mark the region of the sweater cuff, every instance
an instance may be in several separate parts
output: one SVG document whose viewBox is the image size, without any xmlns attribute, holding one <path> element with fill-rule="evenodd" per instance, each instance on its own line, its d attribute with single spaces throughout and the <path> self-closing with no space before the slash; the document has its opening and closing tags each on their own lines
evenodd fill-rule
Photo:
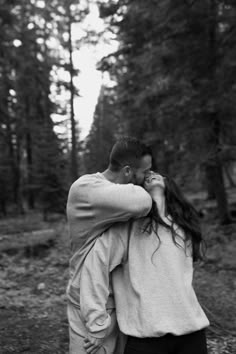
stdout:
<svg viewBox="0 0 236 354">
<path fill-rule="evenodd" d="M 94 319 L 93 323 L 89 325 L 87 324 L 88 331 L 91 336 L 97 338 L 104 338 L 106 335 L 111 324 L 111 319 L 110 315 L 106 314 L 106 318 L 104 320 L 104 317 L 100 318 Z"/>
<path fill-rule="evenodd" d="M 99 331 L 93 332 L 88 331 L 90 332 L 88 332 L 90 336 L 96 338 L 101 339 L 106 337 L 108 330 L 109 329 L 104 329 Z"/>
</svg>

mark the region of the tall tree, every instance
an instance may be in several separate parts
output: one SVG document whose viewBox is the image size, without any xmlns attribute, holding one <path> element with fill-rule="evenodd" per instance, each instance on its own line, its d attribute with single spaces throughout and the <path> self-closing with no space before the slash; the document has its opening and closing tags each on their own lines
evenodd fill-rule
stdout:
<svg viewBox="0 0 236 354">
<path fill-rule="evenodd" d="M 18 124 L 16 112 L 17 102 L 14 89 L 15 77 L 15 64 L 18 60 L 17 55 L 17 49 L 13 42 L 16 38 L 16 32 L 19 31 L 19 27 L 15 20 L 15 16 L 12 12 L 12 8 L 16 5 L 14 0 L 9 2 L 3 1 L 1 5 L 0 22 L 1 26 L 0 43 L 0 79 L 0 128 L 1 150 L 1 177 L 1 200 L 4 213 L 6 213 L 8 201 L 13 202 L 18 206 L 19 210 L 22 210 L 22 203 L 20 193 L 20 155 L 19 151 L 20 147 L 20 140 L 18 132 Z"/>
<path fill-rule="evenodd" d="M 27 196 L 29 208 L 33 208 L 35 204 L 45 202 L 45 195 L 50 199 L 50 191 L 46 186 L 57 179 L 57 195 L 59 187 L 63 195 L 64 187 L 68 184 L 64 180 L 64 173 L 67 169 L 63 156 L 64 152 L 61 141 L 55 136 L 54 127 L 51 116 L 56 107 L 51 101 L 50 95 L 52 80 L 51 74 L 53 66 L 60 64 L 58 54 L 55 50 L 50 47 L 50 41 L 55 32 L 51 22 L 52 18 L 48 7 L 41 6 L 47 3 L 24 0 L 20 2 L 14 1 L 2 1 L 2 10 L 0 16 L 1 27 L 0 60 L 0 74 L 1 78 L 0 87 L 1 98 L 0 103 L 0 133 L 2 150 L 0 155 L 1 167 L 0 183 L 2 191 L 1 203 L 3 212 L 6 212 L 6 202 L 15 203 L 21 210 L 23 205 L 23 196 Z M 49 173 L 50 168 L 54 168 L 54 175 Z M 55 192 L 51 190 L 51 197 L 55 197 Z M 42 192 L 47 189 L 47 193 L 42 197 Z M 51 1 L 54 5 L 59 2 Z"/>
<path fill-rule="evenodd" d="M 79 137 L 77 123 L 79 117 L 75 117 L 74 106 L 74 100 L 78 93 L 74 83 L 74 77 L 78 74 L 78 70 L 75 69 L 73 58 L 73 51 L 80 48 L 80 41 L 73 38 L 73 33 L 72 28 L 77 24 L 82 22 L 88 12 L 88 1 L 83 1 L 79 2 L 75 0 L 54 0 L 54 3 L 49 5 L 54 13 L 54 20 L 56 29 L 56 33 L 59 38 L 64 51 L 65 51 L 69 54 L 64 56 L 64 59 L 60 59 L 60 65 L 69 75 L 69 81 L 64 83 L 64 86 L 68 91 L 70 95 L 68 108 L 68 112 L 70 116 L 71 142 L 70 167 L 72 183 L 78 176 L 78 161 L 79 153 L 78 155 L 79 143 L 78 144 Z M 55 12 L 55 6 L 57 2 L 57 9 Z"/>
</svg>

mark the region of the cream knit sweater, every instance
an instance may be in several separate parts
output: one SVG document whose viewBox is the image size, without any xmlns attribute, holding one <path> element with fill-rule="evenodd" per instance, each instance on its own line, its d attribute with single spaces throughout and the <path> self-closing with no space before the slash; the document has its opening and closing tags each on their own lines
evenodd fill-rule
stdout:
<svg viewBox="0 0 236 354">
<path fill-rule="evenodd" d="M 160 227 L 159 232 L 161 243 L 158 249 L 158 240 L 156 234 L 149 235 L 142 232 L 144 218 L 133 222 L 118 224 L 108 230 L 98 239 L 85 260 L 81 275 L 81 295 L 80 300 L 81 312 L 88 330 L 93 336 L 105 337 L 110 323 L 110 319 L 106 309 L 109 299 L 113 297 L 110 285 L 112 280 L 118 322 L 120 330 L 125 334 L 140 337 L 158 337 L 170 333 L 177 335 L 182 335 L 199 330 L 208 326 L 209 322 L 198 301 L 192 286 L 193 268 L 190 245 L 186 249 L 176 246 L 173 242 L 170 232 L 164 228 Z M 183 246 L 183 241 L 179 238 L 178 242 Z"/>
<path fill-rule="evenodd" d="M 151 208 L 152 200 L 150 196 L 142 187 L 131 184 L 117 184 L 109 181 L 100 173 L 84 175 L 74 182 L 70 189 L 67 204 L 67 215 L 69 230 L 69 234 L 71 243 L 72 255 L 70 262 L 70 278 L 67 290 L 68 299 L 77 306 L 79 303 L 79 287 L 80 271 L 86 256 L 89 251 L 93 246 L 97 237 L 101 235 L 105 230 L 116 222 L 129 220 L 131 218 L 138 218 L 147 214 Z"/>
</svg>

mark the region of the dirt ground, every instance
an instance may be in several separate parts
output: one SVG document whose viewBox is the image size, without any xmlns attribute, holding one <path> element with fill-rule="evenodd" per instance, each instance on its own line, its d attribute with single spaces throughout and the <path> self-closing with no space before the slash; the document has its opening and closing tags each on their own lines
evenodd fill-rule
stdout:
<svg viewBox="0 0 236 354">
<path fill-rule="evenodd" d="M 69 245 L 65 220 L 59 219 L 45 223 L 37 213 L 23 217 L 0 220 L 0 341 L 0 354 L 17 353 L 44 354 L 68 354 L 68 327 L 66 315 L 66 301 L 65 290 L 68 278 Z M 215 219 L 205 220 L 203 226 L 208 248 L 206 261 L 198 265 L 195 272 L 195 279 L 194 284 L 199 300 L 211 322 L 211 327 L 207 330 L 209 354 L 236 354 L 236 313 L 235 306 L 236 268 L 235 259 L 236 253 L 235 224 L 223 227 L 218 225 Z M 34 243 L 30 253 L 26 245 L 28 241 L 22 236 L 26 231 L 29 239 L 31 230 L 54 230 L 54 241 L 43 244 Z M 14 249 L 8 246 L 14 243 Z"/>
</svg>

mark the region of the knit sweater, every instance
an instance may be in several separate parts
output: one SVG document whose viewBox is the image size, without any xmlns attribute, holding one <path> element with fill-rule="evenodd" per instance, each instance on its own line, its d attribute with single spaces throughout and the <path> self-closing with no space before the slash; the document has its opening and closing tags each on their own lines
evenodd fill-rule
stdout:
<svg viewBox="0 0 236 354">
<path fill-rule="evenodd" d="M 160 245 L 156 233 L 146 234 L 143 230 L 144 218 L 133 222 L 118 224 L 106 231 L 97 241 L 86 258 L 81 275 L 81 296 L 80 300 L 81 312 L 86 326 L 91 335 L 98 337 L 105 337 L 111 320 L 106 310 L 108 299 L 113 296 L 110 286 L 110 281 L 112 280 L 118 322 L 120 330 L 125 334 L 137 337 L 159 337 L 169 333 L 176 335 L 182 335 L 199 330 L 208 326 L 209 322 L 198 301 L 192 285 L 193 269 L 191 243 L 184 247 L 184 235 L 179 229 L 178 232 L 182 237 L 177 240 L 180 246 L 175 246 L 170 231 L 160 226 L 158 232 L 160 239 Z"/>
<path fill-rule="evenodd" d="M 94 244 L 97 237 L 103 233 L 106 229 L 116 222 L 129 220 L 131 218 L 138 218 L 147 214 L 151 208 L 152 202 L 150 195 L 141 187 L 131 184 L 126 185 L 113 183 L 109 181 L 100 173 L 95 173 L 82 176 L 78 180 L 74 182 L 70 189 L 67 204 L 67 216 L 71 243 L 72 255 L 70 262 L 70 280 L 67 289 L 67 294 L 70 301 L 77 305 L 79 304 L 79 285 L 80 271 L 84 260 L 87 254 Z"/>
</svg>

